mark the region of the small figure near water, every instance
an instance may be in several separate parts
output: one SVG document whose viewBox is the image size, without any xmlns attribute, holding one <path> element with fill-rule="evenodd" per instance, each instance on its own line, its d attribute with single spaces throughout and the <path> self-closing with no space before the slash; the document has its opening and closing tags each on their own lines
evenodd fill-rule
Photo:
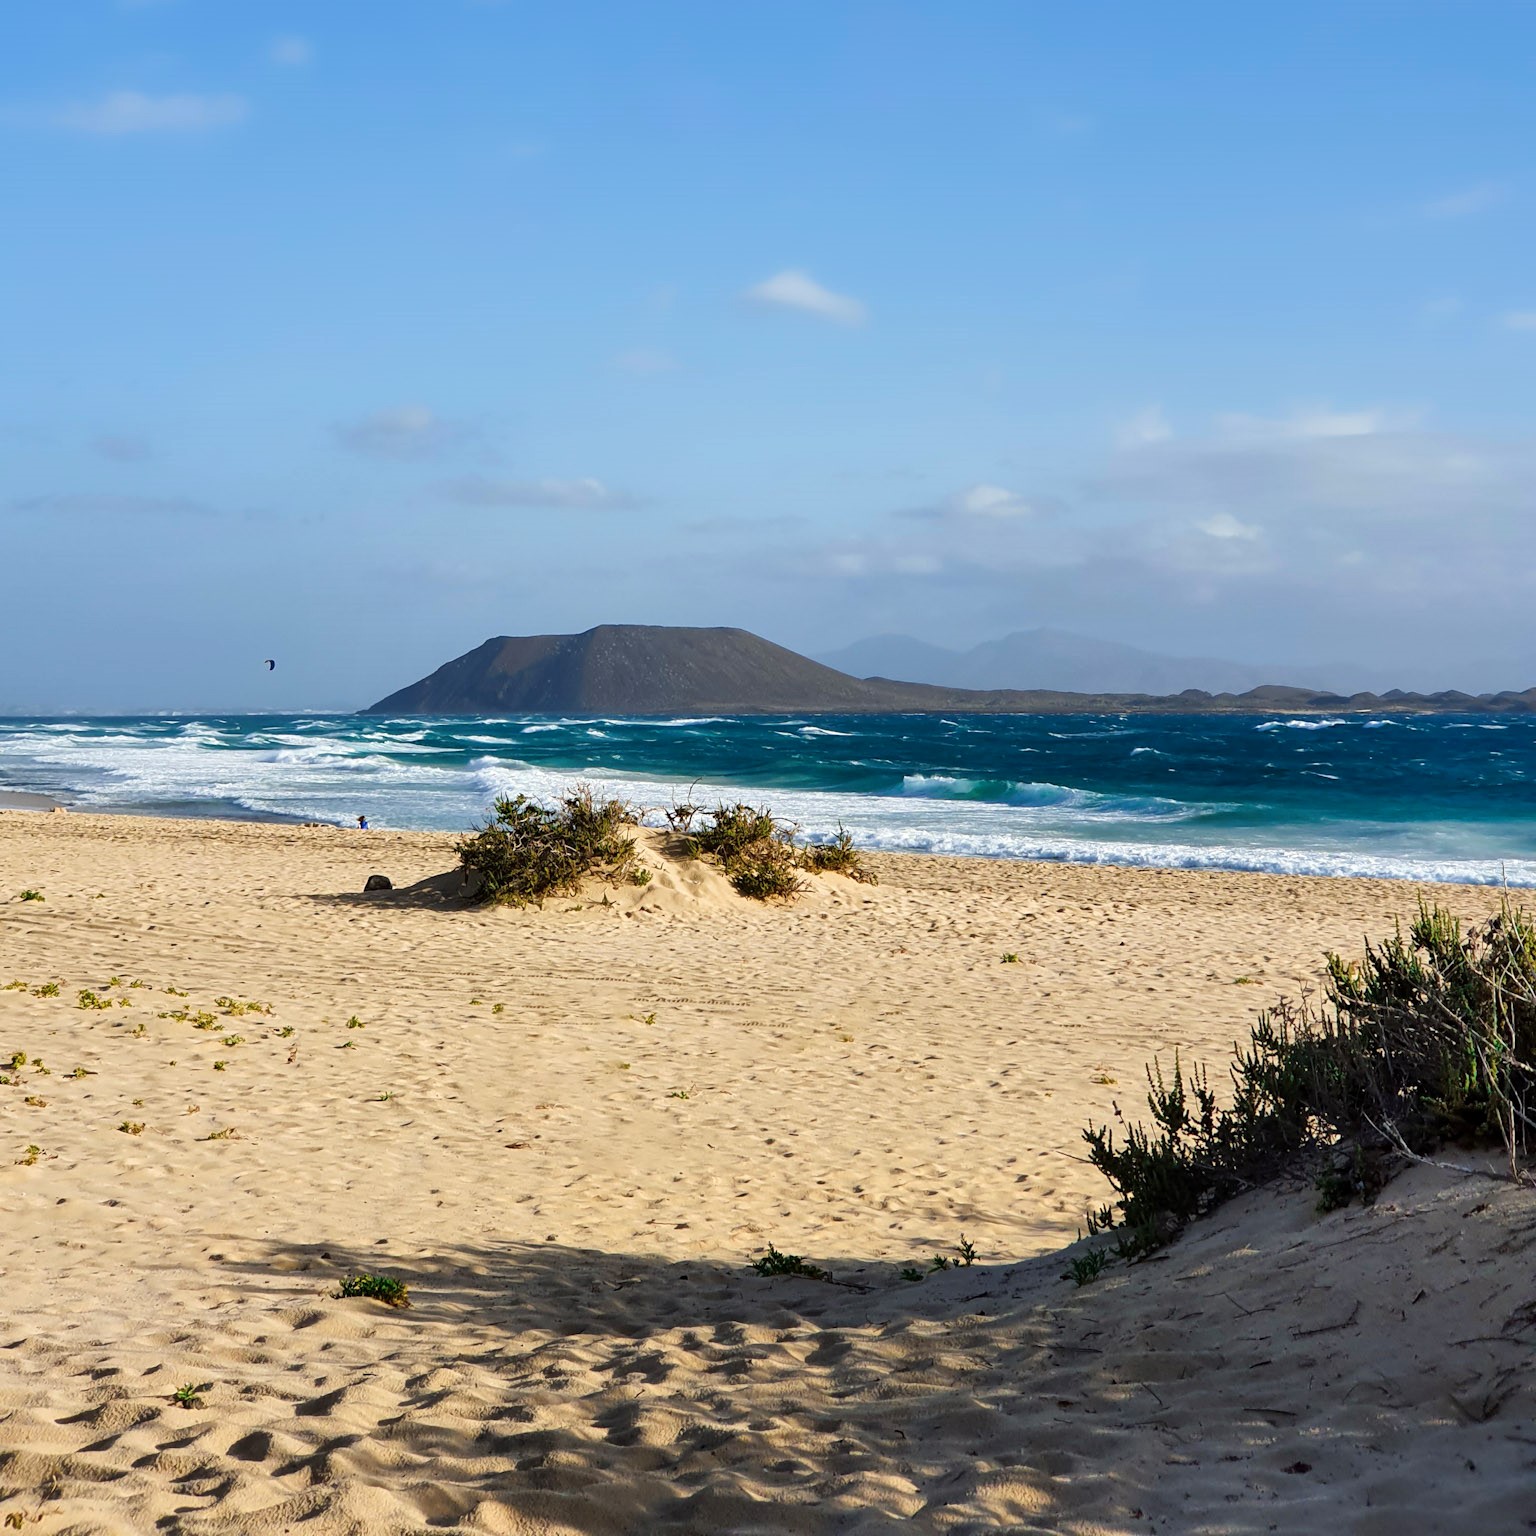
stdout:
<svg viewBox="0 0 1536 1536">
<path fill-rule="evenodd" d="M 369 830 L 369 825 L 365 815 L 359 814 L 356 819 L 359 830 Z"/>
</svg>

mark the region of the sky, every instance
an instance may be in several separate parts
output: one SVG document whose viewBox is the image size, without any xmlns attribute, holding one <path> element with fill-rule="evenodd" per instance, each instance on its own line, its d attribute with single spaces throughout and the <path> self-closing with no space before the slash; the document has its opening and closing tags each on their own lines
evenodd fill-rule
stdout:
<svg viewBox="0 0 1536 1536">
<path fill-rule="evenodd" d="M 1536 7 L 1478 3 L 928 3 L 454 0 L 0 0 L 0 711 L 360 707 L 495 634 L 576 631 L 601 622 L 739 625 L 811 654 L 885 632 L 958 647 L 1042 624 L 1164 651 L 1286 666 L 1363 668 L 1406 687 L 1522 688 L 1536 683 L 1536 89 Z"/>
</svg>

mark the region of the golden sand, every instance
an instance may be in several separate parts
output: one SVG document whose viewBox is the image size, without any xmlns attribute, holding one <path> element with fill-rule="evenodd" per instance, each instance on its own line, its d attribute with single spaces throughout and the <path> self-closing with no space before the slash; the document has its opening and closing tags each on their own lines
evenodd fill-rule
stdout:
<svg viewBox="0 0 1536 1536">
<path fill-rule="evenodd" d="M 878 856 L 876 888 L 824 876 L 793 908 L 761 908 L 645 833 L 652 883 L 516 911 L 466 908 L 452 896 L 450 839 L 440 836 L 0 811 L 0 986 L 0 1062 L 26 1054 L 0 1095 L 0 1512 L 36 1531 L 316 1532 L 981 1531 L 1516 1531 L 1533 1515 L 1536 1196 L 1423 1169 L 1396 1181 L 1376 1206 L 1317 1217 L 1307 1189 L 1267 1190 L 1226 1207 L 1156 1260 L 1075 1289 L 1059 1251 L 1108 1191 L 1083 1158 L 1082 1124 L 1143 1105 L 1143 1062 L 1175 1051 L 1220 1063 L 1264 1001 L 1317 984 L 1324 948 L 1354 951 L 1418 899 L 1403 883 Z M 829 1270 L 835 1283 L 757 1277 L 746 1265 L 770 1243 Z M 334 1294 L 358 1270 L 407 1280 L 409 1310 Z M 1440 886 L 1432 894 L 1471 916 L 1488 910 L 1493 892 Z M 963 1237 L 976 1263 L 909 1281 Z M 375 871 L 397 890 L 363 896 Z"/>
</svg>

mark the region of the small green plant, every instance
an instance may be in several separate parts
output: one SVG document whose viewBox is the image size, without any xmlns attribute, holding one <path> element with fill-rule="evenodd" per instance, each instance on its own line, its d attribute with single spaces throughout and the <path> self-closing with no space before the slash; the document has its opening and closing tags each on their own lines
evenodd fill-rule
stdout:
<svg viewBox="0 0 1536 1536">
<path fill-rule="evenodd" d="M 111 999 L 102 998 L 94 991 L 87 989 L 81 989 L 77 995 L 77 1005 L 79 1009 L 91 1010 L 110 1009 L 113 1005 Z"/>
<path fill-rule="evenodd" d="M 40 1075 L 51 1075 L 51 1069 L 47 1068 L 40 1057 L 33 1057 L 31 1063 L 35 1072 Z"/>
<path fill-rule="evenodd" d="M 1111 1262 L 1111 1255 L 1107 1249 L 1093 1249 L 1071 1259 L 1063 1277 L 1072 1279 L 1079 1288 L 1090 1283 L 1101 1275 Z"/>
<path fill-rule="evenodd" d="M 221 1141 L 237 1139 L 237 1133 L 234 1127 L 225 1127 L 198 1139 L 203 1142 Z M 189 1109 L 189 1113 L 194 1112 L 194 1109 Z"/>
<path fill-rule="evenodd" d="M 47 1108 L 47 1101 L 41 1097 L 36 1095 L 30 1095 L 25 1097 L 23 1103 L 30 1107 L 41 1108 Z"/>
<path fill-rule="evenodd" d="M 222 1072 L 228 1069 L 226 1060 L 215 1060 L 211 1066 L 214 1071 Z"/>
<path fill-rule="evenodd" d="M 1014 952 L 1004 952 L 1001 963 L 1008 964 L 1017 964 L 1021 962 L 1018 953 Z"/>
<path fill-rule="evenodd" d="M 108 979 L 106 986 L 109 988 L 121 986 L 123 983 L 121 977 L 114 975 Z"/>
<path fill-rule="evenodd" d="M 45 899 L 41 891 L 34 888 L 28 888 L 21 892 L 19 898 L 21 902 L 41 902 Z"/>
<path fill-rule="evenodd" d="M 640 1017 L 639 1022 L 648 1026 L 656 1024 L 657 1016 L 656 1012 L 652 1011 Z"/>
<path fill-rule="evenodd" d="M 171 985 L 167 985 L 164 989 L 166 994 L 178 997 L 186 997 L 190 994 L 186 991 L 180 990 Z"/>
<path fill-rule="evenodd" d="M 906 1266 L 900 1272 L 902 1280 L 915 1283 L 923 1281 L 926 1277 L 923 1271 L 913 1266 Z"/>
<path fill-rule="evenodd" d="M 1246 975 L 1241 975 L 1234 978 L 1233 984 L 1240 986 L 1256 985 L 1257 983 L 1254 977 Z"/>
<path fill-rule="evenodd" d="M 644 866 L 638 866 L 629 873 L 629 882 L 638 887 L 643 887 L 652 881 L 652 872 Z"/>
<path fill-rule="evenodd" d="M 740 803 L 718 805 L 702 826 L 688 837 L 688 847 L 695 856 L 715 859 L 737 892 L 756 900 L 791 900 L 806 888 L 797 873 L 801 863 L 793 843 L 794 827 L 781 823 L 769 810 Z"/>
<path fill-rule="evenodd" d="M 129 983 L 130 989 L 152 989 L 152 984 L 142 980 L 135 979 Z"/>
<path fill-rule="evenodd" d="M 350 1030 L 361 1029 L 367 1026 L 355 1014 L 347 1020 L 345 1027 Z"/>
<path fill-rule="evenodd" d="M 497 1002 L 492 1005 L 492 1013 L 497 1015 L 505 1011 L 505 1005 L 501 1002 Z"/>
<path fill-rule="evenodd" d="M 23 1156 L 16 1160 L 18 1165 L 25 1166 L 30 1166 L 37 1163 L 42 1154 L 42 1149 L 35 1144 L 29 1144 L 25 1150 Z"/>
<path fill-rule="evenodd" d="M 978 1256 L 977 1249 L 962 1233 L 956 1251 L 960 1267 L 971 1267 Z"/>
<path fill-rule="evenodd" d="M 32 995 L 39 998 L 56 997 L 60 995 L 60 985 L 56 982 L 48 982 L 32 989 Z"/>
<path fill-rule="evenodd" d="M 23 980 L 13 980 L 0 990 L 9 991 L 25 991 L 29 990 L 29 984 Z"/>
<path fill-rule="evenodd" d="M 294 1026 L 283 1026 L 276 1031 L 279 1038 L 291 1038 L 295 1032 Z"/>
<path fill-rule="evenodd" d="M 764 1277 L 787 1276 L 799 1276 L 822 1281 L 830 1279 L 828 1271 L 813 1264 L 809 1264 L 799 1255 L 781 1253 L 770 1242 L 766 1254 L 749 1262 L 751 1269 L 757 1274 Z"/>
<path fill-rule="evenodd" d="M 69 1079 L 79 1080 L 91 1075 L 97 1075 L 93 1072 L 79 1065 L 66 1075 Z"/>
<path fill-rule="evenodd" d="M 135 1136 L 141 1135 L 145 1128 L 145 1123 L 141 1122 L 125 1120 L 118 1127 L 118 1131 Z"/>
<path fill-rule="evenodd" d="M 210 1031 L 219 1028 L 218 1019 L 211 1013 L 205 1010 L 200 1010 L 190 1016 L 195 1028 L 201 1030 Z"/>
<path fill-rule="evenodd" d="M 26 1051 L 16 1051 L 10 1059 L 9 1066 L 12 1071 L 19 1071 L 27 1065 L 28 1058 Z"/>
<path fill-rule="evenodd" d="M 360 1297 L 378 1300 L 389 1306 L 399 1308 L 409 1307 L 408 1284 L 394 1277 L 370 1273 L 358 1273 L 344 1279 L 336 1293 L 338 1298 Z"/>
<path fill-rule="evenodd" d="M 840 823 L 836 836 L 829 841 L 809 843 L 802 851 L 801 860 L 803 867 L 815 873 L 836 873 L 860 883 L 877 884 L 878 880 L 874 872 L 865 866 L 849 832 Z"/>
<path fill-rule="evenodd" d="M 377 1102 L 387 1102 L 393 1100 L 398 1095 L 393 1091 L 383 1091 L 377 1097 Z"/>
<path fill-rule="evenodd" d="M 171 1401 L 184 1409 L 195 1410 L 205 1406 L 202 1394 L 212 1389 L 212 1382 L 205 1382 L 200 1384 L 185 1384 L 177 1388 L 170 1396 Z"/>
<path fill-rule="evenodd" d="M 245 1037 L 237 1034 L 222 1036 L 222 1044 L 227 1047 L 236 1047 L 245 1043 Z"/>
<path fill-rule="evenodd" d="M 686 1090 L 678 1090 L 669 1091 L 666 1097 L 670 1099 L 687 1100 L 690 1098 L 690 1093 Z"/>
</svg>

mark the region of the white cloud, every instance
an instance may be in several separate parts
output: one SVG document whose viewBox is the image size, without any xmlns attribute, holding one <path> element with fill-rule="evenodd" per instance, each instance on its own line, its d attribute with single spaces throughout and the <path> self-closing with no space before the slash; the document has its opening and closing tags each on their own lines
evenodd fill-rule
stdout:
<svg viewBox="0 0 1536 1536">
<path fill-rule="evenodd" d="M 444 420 L 423 405 L 404 405 L 378 411 L 335 429 L 338 442 L 348 450 L 371 457 L 404 460 L 418 460 L 436 457 L 463 441 L 467 434 L 462 426 Z"/>
<path fill-rule="evenodd" d="M 1454 219 L 1467 217 L 1486 211 L 1504 201 L 1508 191 L 1503 184 L 1492 181 L 1482 181 L 1425 204 L 1422 211 L 1427 217 L 1438 219 Z"/>
<path fill-rule="evenodd" d="M 1536 310 L 1506 312 L 1502 317 L 1502 324 L 1507 329 L 1524 332 L 1536 331 Z"/>
<path fill-rule="evenodd" d="M 1246 441 L 1316 439 L 1363 437 L 1406 428 L 1416 419 L 1410 414 L 1394 413 L 1379 409 L 1340 411 L 1322 407 L 1303 407 L 1284 417 L 1269 418 L 1240 414 L 1228 414 L 1218 418 L 1218 426 L 1227 438 Z"/>
<path fill-rule="evenodd" d="M 517 480 L 497 480 L 475 477 L 454 482 L 444 489 L 450 498 L 464 505 L 487 507 L 574 510 L 628 510 L 639 504 L 631 495 L 610 488 L 597 478 Z"/>
<path fill-rule="evenodd" d="M 313 46 L 307 38 L 294 34 L 275 37 L 268 47 L 267 56 L 270 62 L 284 68 L 303 69 L 313 62 L 314 52 Z"/>
<path fill-rule="evenodd" d="M 762 306 L 794 310 L 846 326 L 861 325 L 868 315 L 865 306 L 855 298 L 836 293 L 824 287 L 802 270 L 786 269 L 747 290 L 745 296 L 751 302 Z"/>
<path fill-rule="evenodd" d="M 950 516 L 997 519 L 1007 519 L 1032 516 L 1036 509 L 1020 495 L 1003 487 L 989 484 L 977 484 L 947 499 L 942 510 Z"/>
<path fill-rule="evenodd" d="M 155 96 L 135 91 L 126 90 L 109 93 L 96 101 L 72 103 L 53 115 L 56 124 L 72 131 L 106 137 L 161 133 L 196 133 L 236 124 L 248 117 L 248 104 L 242 96 L 231 94 L 202 95 L 174 94 Z"/>
<path fill-rule="evenodd" d="M 1144 446 L 1166 440 L 1172 435 L 1172 430 L 1159 407 L 1154 405 L 1142 408 L 1120 425 L 1116 433 L 1116 441 L 1121 448 L 1130 448 Z"/>
<path fill-rule="evenodd" d="M 1201 531 L 1213 538 L 1224 540 L 1255 540 L 1261 535 L 1258 526 L 1241 522 L 1230 513 L 1223 511 L 1216 514 L 1198 524 Z"/>
</svg>

